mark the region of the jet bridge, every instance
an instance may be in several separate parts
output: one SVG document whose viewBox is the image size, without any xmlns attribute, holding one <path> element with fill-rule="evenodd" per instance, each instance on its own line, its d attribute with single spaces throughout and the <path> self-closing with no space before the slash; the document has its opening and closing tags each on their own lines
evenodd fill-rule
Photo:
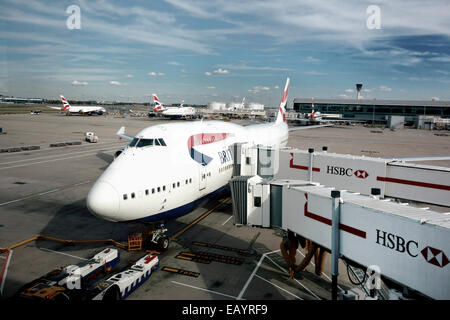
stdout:
<svg viewBox="0 0 450 320">
<path fill-rule="evenodd" d="M 240 224 L 280 229 L 289 231 L 308 239 L 329 250 L 336 256 L 356 263 L 377 270 L 384 277 L 433 299 L 450 299 L 450 273 L 448 256 L 450 249 L 450 215 L 394 202 L 389 200 L 382 200 L 375 196 L 368 196 L 342 190 L 336 202 L 336 191 L 332 197 L 332 189 L 309 181 L 299 180 L 264 179 L 258 176 L 234 177 L 230 183 L 232 193 L 234 224 Z M 339 212 L 337 225 L 333 213 Z M 332 224 L 337 231 L 332 237 Z M 333 252 L 332 247 L 336 247 L 336 240 L 339 248 Z"/>
<path fill-rule="evenodd" d="M 406 160 L 374 158 L 370 157 L 331 153 L 326 151 L 316 152 L 312 149 L 302 150 L 291 148 L 283 148 L 278 150 L 247 144 L 239 144 L 234 146 L 235 162 L 235 168 L 234 175 L 258 175 L 265 178 L 270 177 L 281 179 L 294 179 L 318 182 L 326 186 L 370 195 L 373 188 L 380 189 L 380 198 L 389 197 L 410 200 L 450 207 L 450 168 L 408 163 L 415 159 L 427 161 L 427 157 Z M 439 159 L 450 159 L 450 156 L 444 156 Z M 433 157 L 436 161 L 439 157 Z"/>
</svg>

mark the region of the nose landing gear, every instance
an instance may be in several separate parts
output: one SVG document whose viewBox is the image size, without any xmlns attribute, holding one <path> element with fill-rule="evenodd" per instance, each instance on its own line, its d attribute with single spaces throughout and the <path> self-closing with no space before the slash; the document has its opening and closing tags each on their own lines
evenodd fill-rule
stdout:
<svg viewBox="0 0 450 320">
<path fill-rule="evenodd" d="M 144 243 L 144 248 L 149 249 L 156 250 L 160 252 L 166 252 L 169 247 L 170 242 L 169 237 L 165 233 L 169 230 L 163 225 L 165 224 L 161 224 L 155 228 L 154 224 L 150 230 L 146 229 L 143 233 Z"/>
</svg>

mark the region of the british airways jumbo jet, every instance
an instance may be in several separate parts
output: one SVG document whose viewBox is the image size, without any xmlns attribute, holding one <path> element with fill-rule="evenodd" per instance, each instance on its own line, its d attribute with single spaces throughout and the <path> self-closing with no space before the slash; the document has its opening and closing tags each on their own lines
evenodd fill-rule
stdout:
<svg viewBox="0 0 450 320">
<path fill-rule="evenodd" d="M 246 142 L 275 147 L 283 147 L 287 144 L 289 131 L 285 115 L 289 81 L 288 77 L 277 116 L 275 122 L 248 126 L 244 127 L 230 122 L 212 121 L 201 121 L 154 125 L 143 130 L 135 136 L 126 135 L 124 126 L 117 132 L 118 136 L 131 140 L 130 144 L 118 155 L 96 182 L 87 196 L 87 208 L 96 216 L 113 222 L 148 222 L 155 223 L 177 218 L 190 212 L 204 199 L 216 194 L 226 188 L 232 176 L 233 161 L 230 147 L 237 142 Z M 165 249 L 168 245 L 168 238 L 161 238 L 166 241 L 161 248 Z"/>
<path fill-rule="evenodd" d="M 65 111 L 67 116 L 68 115 L 73 113 L 82 114 L 96 114 L 101 115 L 106 112 L 105 108 L 104 108 L 100 106 L 71 106 L 68 102 L 66 98 L 64 96 L 60 95 L 61 101 L 63 105 L 63 107 L 51 107 L 51 108 L 62 111 Z"/>
</svg>

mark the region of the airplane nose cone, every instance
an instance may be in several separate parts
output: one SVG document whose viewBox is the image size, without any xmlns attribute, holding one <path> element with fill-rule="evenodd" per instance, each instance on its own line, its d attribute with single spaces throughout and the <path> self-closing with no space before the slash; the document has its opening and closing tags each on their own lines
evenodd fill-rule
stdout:
<svg viewBox="0 0 450 320">
<path fill-rule="evenodd" d="M 101 181 L 96 183 L 90 191 L 87 197 L 87 206 L 90 212 L 96 216 L 103 219 L 111 221 L 117 221 L 116 215 L 119 213 L 120 204 L 119 201 L 119 195 L 112 185 L 103 181 Z"/>
</svg>

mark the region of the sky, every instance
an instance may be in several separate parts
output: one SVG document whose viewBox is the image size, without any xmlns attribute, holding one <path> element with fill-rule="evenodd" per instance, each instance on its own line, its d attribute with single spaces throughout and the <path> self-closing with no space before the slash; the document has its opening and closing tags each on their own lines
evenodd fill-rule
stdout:
<svg viewBox="0 0 450 320">
<path fill-rule="evenodd" d="M 450 0 L 287 0 L 281 1 L 245 0 L 182 0 L 145 1 L 74 0 L 1 0 L 2 10 L 0 17 L 0 95 L 57 99 L 61 93 L 69 100 L 151 102 L 151 94 L 156 92 L 163 103 L 204 104 L 213 101 L 240 101 L 245 96 L 247 102 L 258 102 L 274 108 L 279 103 L 286 78 L 291 77 L 290 105 L 294 97 L 337 98 L 356 98 L 355 83 L 363 83 L 362 98 L 370 99 L 450 100 Z"/>
</svg>

